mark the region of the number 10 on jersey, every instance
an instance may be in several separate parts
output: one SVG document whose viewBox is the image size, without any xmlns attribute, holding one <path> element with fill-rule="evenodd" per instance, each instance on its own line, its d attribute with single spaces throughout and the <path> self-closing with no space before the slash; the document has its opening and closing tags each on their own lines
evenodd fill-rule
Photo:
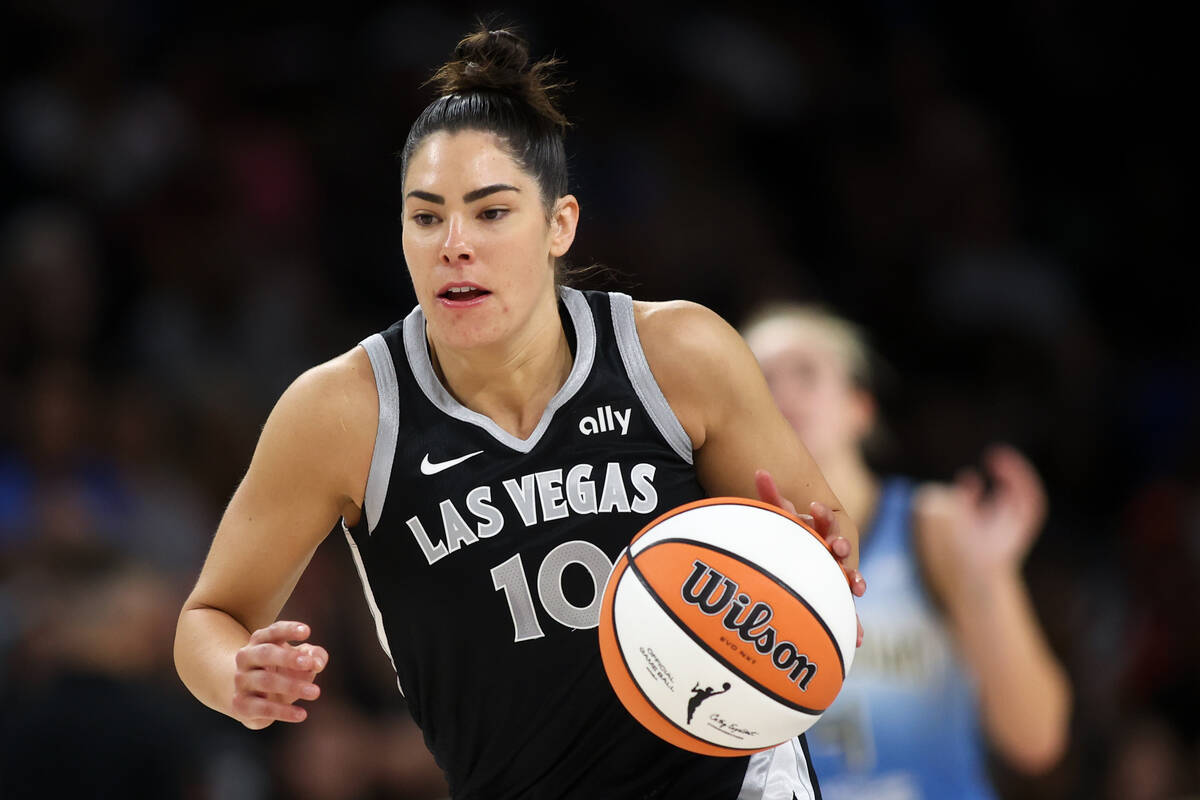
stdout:
<svg viewBox="0 0 1200 800">
<path fill-rule="evenodd" d="M 538 569 L 536 583 L 539 600 L 545 612 L 558 623 L 573 629 L 590 629 L 598 626 L 604 588 L 613 566 L 603 551 L 591 542 L 576 540 L 562 543 L 548 553 Z M 490 570 L 495 590 L 504 591 L 514 625 L 515 643 L 540 638 L 545 635 L 540 625 L 520 552 Z M 570 564 L 579 564 L 589 573 L 593 584 L 593 598 L 589 604 L 581 607 L 573 604 L 566 598 L 562 586 L 563 573 Z"/>
</svg>

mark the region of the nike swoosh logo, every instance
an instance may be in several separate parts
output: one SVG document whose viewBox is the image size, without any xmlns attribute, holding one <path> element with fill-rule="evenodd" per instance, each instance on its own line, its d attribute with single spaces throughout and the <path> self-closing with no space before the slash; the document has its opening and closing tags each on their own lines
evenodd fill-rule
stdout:
<svg viewBox="0 0 1200 800">
<path fill-rule="evenodd" d="M 428 453 L 425 455 L 420 466 L 421 473 L 425 475 L 433 475 L 459 464 L 483 452 L 479 450 L 451 460 L 439 462 L 431 462 Z"/>
</svg>

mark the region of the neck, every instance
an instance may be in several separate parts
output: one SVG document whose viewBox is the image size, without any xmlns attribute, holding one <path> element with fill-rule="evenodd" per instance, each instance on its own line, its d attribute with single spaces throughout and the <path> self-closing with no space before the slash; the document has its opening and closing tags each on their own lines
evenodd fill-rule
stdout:
<svg viewBox="0 0 1200 800">
<path fill-rule="evenodd" d="M 435 370 L 443 385 L 460 404 L 490 418 L 503 429 L 520 438 L 526 438 L 536 426 L 550 400 L 567 379 L 573 365 L 573 358 L 558 310 L 555 296 L 535 312 L 523 328 L 503 341 L 483 347 L 458 350 L 430 341 L 431 358 Z"/>
<path fill-rule="evenodd" d="M 878 500 L 879 482 L 869 468 L 859 452 L 855 450 L 832 454 L 819 460 L 818 464 L 830 487 L 841 502 L 846 512 L 859 528 L 860 534 L 865 536 L 872 522 Z"/>
</svg>

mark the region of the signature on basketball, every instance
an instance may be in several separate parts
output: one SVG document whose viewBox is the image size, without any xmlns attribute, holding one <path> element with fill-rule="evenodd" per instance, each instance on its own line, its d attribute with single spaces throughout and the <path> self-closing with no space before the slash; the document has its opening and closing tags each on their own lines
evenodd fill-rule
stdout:
<svg viewBox="0 0 1200 800">
<path fill-rule="evenodd" d="M 709 726 L 739 738 L 743 738 L 747 736 L 757 736 L 758 732 L 738 725 L 723 718 L 718 713 L 714 713 L 709 715 Z"/>
</svg>

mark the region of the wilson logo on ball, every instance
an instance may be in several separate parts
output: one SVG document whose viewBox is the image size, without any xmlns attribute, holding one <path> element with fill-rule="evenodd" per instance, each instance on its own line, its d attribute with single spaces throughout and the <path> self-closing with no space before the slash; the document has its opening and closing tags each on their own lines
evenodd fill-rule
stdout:
<svg viewBox="0 0 1200 800">
<path fill-rule="evenodd" d="M 753 602 L 749 595 L 739 592 L 739 585 L 711 566 L 698 559 L 693 562 L 693 570 L 681 588 L 683 600 L 690 605 L 696 606 L 704 615 L 715 616 L 725 613 L 721 621 L 724 628 L 737 634 L 742 641 L 752 645 L 758 653 L 771 656 L 771 664 L 788 675 L 802 691 L 806 691 L 819 667 L 789 641 L 777 641 L 778 634 L 774 626 L 768 624 L 774 615 L 774 609 L 766 602 Z"/>
</svg>

